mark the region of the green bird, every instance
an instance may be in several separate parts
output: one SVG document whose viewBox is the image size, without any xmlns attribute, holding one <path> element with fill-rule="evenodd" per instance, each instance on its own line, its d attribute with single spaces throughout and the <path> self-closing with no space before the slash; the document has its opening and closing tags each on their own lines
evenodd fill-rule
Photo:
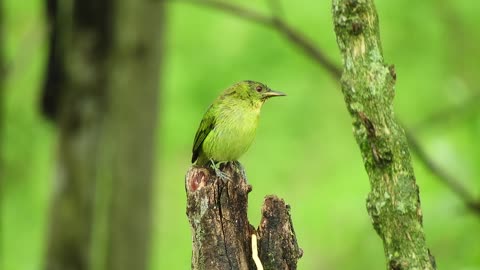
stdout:
<svg viewBox="0 0 480 270">
<path fill-rule="evenodd" d="M 266 100 L 272 97 L 281 96 L 285 96 L 284 93 L 272 90 L 262 83 L 247 80 L 239 82 L 228 88 L 210 105 L 203 117 L 195 136 L 192 153 L 192 163 L 202 166 L 211 163 L 217 175 L 222 175 L 217 166 L 221 163 L 238 160 L 248 149 L 251 145 L 254 139 L 259 120 L 260 112 L 263 105 Z"/>
</svg>

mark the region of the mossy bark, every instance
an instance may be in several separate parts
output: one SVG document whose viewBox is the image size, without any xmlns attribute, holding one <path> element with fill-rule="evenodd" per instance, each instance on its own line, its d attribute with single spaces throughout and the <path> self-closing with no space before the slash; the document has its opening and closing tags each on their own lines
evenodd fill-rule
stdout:
<svg viewBox="0 0 480 270">
<path fill-rule="evenodd" d="M 435 262 L 427 247 L 422 222 L 422 214 L 419 195 L 406 138 L 404 131 L 394 116 L 393 105 L 396 77 L 395 68 L 384 63 L 379 33 L 378 18 L 373 0 L 333 0 L 333 19 L 338 45 L 343 57 L 343 72 L 341 83 L 347 108 L 353 120 L 353 132 L 361 151 L 365 167 L 370 180 L 371 190 L 367 199 L 367 209 L 375 229 L 383 241 L 387 265 L 387 269 L 397 270 L 402 269 L 435 269 Z"/>
<path fill-rule="evenodd" d="M 51 270 L 60 269 L 147 269 L 151 234 L 151 208 L 155 131 L 157 120 L 163 13 L 163 1 L 135 0 L 87 0 L 65 1 L 47 0 L 47 4 L 52 30 L 50 40 L 52 42 L 42 105 L 44 114 L 55 121 L 59 129 L 59 145 L 58 172 L 53 199 L 45 269 Z"/>
<path fill-rule="evenodd" d="M 240 164 L 236 162 L 228 164 L 221 169 L 230 178 L 225 181 L 216 176 L 210 168 L 196 167 L 191 167 L 186 176 L 187 214 L 192 230 L 192 269 L 199 270 L 222 270 L 226 269 L 235 270 L 253 270 L 257 269 L 252 256 L 252 234 L 257 234 L 258 254 L 265 270 L 289 269 L 296 270 L 297 262 L 303 253 L 298 246 L 288 207 L 284 201 L 274 196 L 267 196 L 262 207 L 262 218 L 260 226 L 256 231 L 247 219 L 248 195 L 252 188 L 246 181 L 245 173 Z"/>
</svg>

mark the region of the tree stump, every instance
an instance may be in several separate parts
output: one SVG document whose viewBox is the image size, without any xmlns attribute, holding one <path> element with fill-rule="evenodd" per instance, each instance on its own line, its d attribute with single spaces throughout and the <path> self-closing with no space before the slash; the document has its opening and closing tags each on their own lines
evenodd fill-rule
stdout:
<svg viewBox="0 0 480 270">
<path fill-rule="evenodd" d="M 267 269 L 296 269 L 298 259 L 302 256 L 303 252 L 298 246 L 290 215 L 290 207 L 281 199 L 275 196 L 267 196 L 263 204 L 261 224 L 257 230 L 250 224 L 247 217 L 248 201 L 248 194 L 253 188 L 247 183 L 245 172 L 239 162 L 228 162 L 220 170 L 227 175 L 229 179 L 225 181 L 215 175 L 214 171 L 209 168 L 192 166 L 187 173 L 186 178 L 187 208 L 187 214 L 192 230 L 192 269 L 199 270 L 214 270 L 237 269 L 242 270 Z M 252 250 L 252 235 L 256 235 L 257 240 L 253 247 L 258 246 L 258 250 Z M 260 260 L 263 267 L 254 261 L 254 257 Z"/>
</svg>

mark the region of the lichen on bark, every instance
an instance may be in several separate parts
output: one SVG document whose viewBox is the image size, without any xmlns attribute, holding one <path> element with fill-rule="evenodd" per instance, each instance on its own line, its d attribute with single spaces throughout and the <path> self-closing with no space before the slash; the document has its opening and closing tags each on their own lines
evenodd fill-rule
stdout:
<svg viewBox="0 0 480 270">
<path fill-rule="evenodd" d="M 360 148 L 365 168 L 370 179 L 371 189 L 367 199 L 367 209 L 375 229 L 383 241 L 387 265 L 387 269 L 435 269 L 434 259 L 427 247 L 423 228 L 419 192 L 412 165 L 405 132 L 395 118 L 393 108 L 396 76 L 395 69 L 384 62 L 379 32 L 378 19 L 373 0 L 333 0 L 333 20 L 339 48 L 343 57 L 343 70 L 341 84 L 347 108 L 353 120 L 353 133 Z"/>
</svg>

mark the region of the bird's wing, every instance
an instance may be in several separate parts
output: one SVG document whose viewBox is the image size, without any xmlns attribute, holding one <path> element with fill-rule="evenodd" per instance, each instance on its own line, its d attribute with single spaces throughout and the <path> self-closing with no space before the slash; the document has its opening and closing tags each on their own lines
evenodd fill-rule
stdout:
<svg viewBox="0 0 480 270">
<path fill-rule="evenodd" d="M 194 163 L 197 159 L 200 154 L 201 148 L 202 145 L 205 139 L 215 126 L 215 117 L 211 114 L 206 113 L 202 120 L 195 136 L 192 153 L 192 163 Z"/>
</svg>

